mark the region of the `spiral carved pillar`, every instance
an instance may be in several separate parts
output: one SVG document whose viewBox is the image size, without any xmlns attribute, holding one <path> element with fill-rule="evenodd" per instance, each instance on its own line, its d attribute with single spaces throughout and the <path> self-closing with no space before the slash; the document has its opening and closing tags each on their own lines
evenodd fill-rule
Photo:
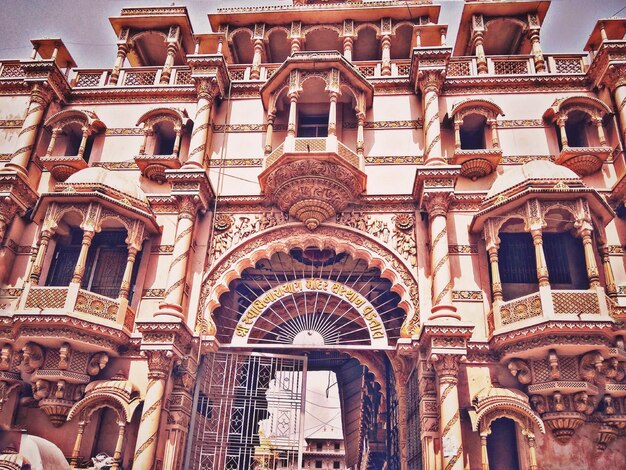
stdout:
<svg viewBox="0 0 626 470">
<path fill-rule="evenodd" d="M 38 129 L 40 125 L 47 106 L 50 102 L 52 97 L 49 91 L 44 89 L 42 85 L 37 84 L 33 86 L 31 93 L 30 101 L 27 112 L 17 139 L 17 150 L 13 153 L 10 161 L 4 168 L 14 170 L 23 175 L 25 175 L 35 143 Z"/>
<path fill-rule="evenodd" d="M 179 212 L 176 229 L 173 252 L 168 275 L 164 301 L 160 304 L 159 309 L 154 316 L 171 316 L 185 320 L 185 315 L 183 311 L 183 301 L 187 272 L 187 267 L 193 235 L 194 224 L 197 211 L 197 205 L 192 196 L 182 196 L 179 200 L 178 210 Z"/>
<path fill-rule="evenodd" d="M 452 291 L 453 285 L 449 257 L 447 226 L 447 211 L 452 196 L 451 192 L 431 192 L 424 195 L 423 201 L 429 216 L 431 255 L 432 301 L 432 313 L 429 319 L 448 318 L 460 320 L 452 301 Z"/>
<path fill-rule="evenodd" d="M 440 70 L 427 70 L 420 72 L 419 79 L 419 85 L 423 98 L 424 122 L 424 162 L 426 165 L 441 164 L 445 164 L 446 162 L 442 155 L 440 122 L 439 115 L 439 92 L 443 83 L 444 73 Z"/>
<path fill-rule="evenodd" d="M 209 127 L 211 122 L 210 117 L 215 95 L 214 94 L 214 89 L 211 82 L 204 80 L 199 83 L 197 89 L 198 96 L 197 107 L 194 123 L 194 128 L 191 135 L 190 147 L 188 159 L 182 168 L 203 168 L 206 150 L 208 144 Z"/>
<path fill-rule="evenodd" d="M 440 427 L 444 465 L 443 470 L 464 470 L 463 453 L 463 446 L 458 395 L 458 375 L 460 356 L 444 354 L 446 355 L 432 355 L 431 357 L 437 376 L 439 395 L 438 395 L 440 415 Z"/>
<path fill-rule="evenodd" d="M 140 420 L 134 457 L 133 470 L 145 470 L 153 468 L 157 446 L 157 440 L 166 381 L 169 375 L 172 355 L 171 351 L 154 350 L 145 352 L 147 356 L 149 370 L 148 377 L 149 381 L 145 396 L 142 415 Z"/>
</svg>

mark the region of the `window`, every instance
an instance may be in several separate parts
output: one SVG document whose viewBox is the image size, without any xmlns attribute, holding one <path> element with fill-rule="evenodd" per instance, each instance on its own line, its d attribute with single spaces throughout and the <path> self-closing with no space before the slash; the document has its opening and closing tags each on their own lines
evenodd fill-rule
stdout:
<svg viewBox="0 0 626 470">
<path fill-rule="evenodd" d="M 317 444 L 317 451 L 322 451 L 323 449 L 323 443 L 319 442 Z"/>
<path fill-rule="evenodd" d="M 341 467 L 340 462 L 338 461 L 334 461 L 333 464 L 333 469 L 340 469 Z"/>
<path fill-rule="evenodd" d="M 485 149 L 486 147 L 485 133 L 486 123 L 486 118 L 483 116 L 475 114 L 470 114 L 464 118 L 463 123 L 460 128 L 461 150 L 472 150 Z"/>
<path fill-rule="evenodd" d="M 154 124 L 154 146 L 153 155 L 170 155 L 174 153 L 174 149 L 176 138 L 176 132 L 173 123 L 166 121 L 162 121 Z"/>
<path fill-rule="evenodd" d="M 115 298 L 119 295 L 121 284 L 126 266 L 128 254 L 127 246 L 125 242 L 127 232 L 116 230 L 104 230 L 93 237 L 88 253 L 84 272 L 81 284 L 82 288 L 108 297 Z M 67 239 L 58 241 L 46 285 L 53 286 L 67 286 L 71 281 L 76 265 L 80 251 L 83 233 L 78 229 L 72 229 Z M 140 254 L 138 254 L 134 267 L 131 285 L 134 283 L 140 259 Z M 132 291 L 129 296 L 132 298 Z"/>
<path fill-rule="evenodd" d="M 549 276 L 550 283 L 553 289 L 588 289 L 588 281 L 582 240 L 568 233 L 547 233 L 542 233 L 543 245 Z"/>
<path fill-rule="evenodd" d="M 322 468 L 322 461 L 320 460 L 316 460 L 315 463 L 315 468 Z"/>
<path fill-rule="evenodd" d="M 519 461 L 516 436 L 516 427 L 515 422 L 507 418 L 499 418 L 492 422 L 491 427 L 491 432 L 487 438 L 487 446 L 489 466 L 490 470 L 519 470 Z"/>
<path fill-rule="evenodd" d="M 328 133 L 328 114 L 323 115 L 300 115 L 298 122 L 298 131 L 297 133 L 298 137 L 327 137 Z"/>
<path fill-rule="evenodd" d="M 501 241 L 498 253 L 498 264 L 502 286 L 503 296 L 505 301 L 538 291 L 538 283 L 534 247 L 532 237 L 529 233 L 500 233 L 499 237 Z"/>
<path fill-rule="evenodd" d="M 340 443 L 338 442 L 337 441 L 334 445 L 334 449 L 337 451 L 339 451 L 341 447 Z"/>
</svg>

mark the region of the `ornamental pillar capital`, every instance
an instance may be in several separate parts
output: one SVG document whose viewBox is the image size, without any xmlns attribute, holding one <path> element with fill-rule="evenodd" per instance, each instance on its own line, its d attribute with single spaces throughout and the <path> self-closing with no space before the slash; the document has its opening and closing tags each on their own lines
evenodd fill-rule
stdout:
<svg viewBox="0 0 626 470">
<path fill-rule="evenodd" d="M 174 353 L 170 350 L 146 350 L 141 353 L 143 354 L 147 360 L 149 370 L 147 378 L 155 380 L 165 379 L 168 377 L 173 361 Z"/>
<path fill-rule="evenodd" d="M 448 211 L 449 206 L 453 198 L 453 191 L 438 191 L 436 192 L 428 192 L 424 193 L 422 201 L 424 206 L 428 213 L 429 217 L 446 216 Z"/>
<path fill-rule="evenodd" d="M 445 79 L 445 69 L 438 69 L 420 70 L 418 73 L 418 86 L 421 92 L 424 94 L 431 92 L 439 94 L 443 86 Z"/>
<path fill-rule="evenodd" d="M 432 354 L 429 361 L 431 361 L 439 379 L 447 378 L 457 380 L 457 378 L 461 362 L 465 360 L 465 356 L 456 354 Z"/>
</svg>

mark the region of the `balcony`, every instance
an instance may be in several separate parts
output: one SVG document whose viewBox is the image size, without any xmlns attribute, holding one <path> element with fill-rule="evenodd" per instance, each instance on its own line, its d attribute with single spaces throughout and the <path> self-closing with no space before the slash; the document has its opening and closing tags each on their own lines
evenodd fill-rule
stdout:
<svg viewBox="0 0 626 470">
<path fill-rule="evenodd" d="M 555 162 L 572 170 L 580 176 L 586 176 L 594 173 L 600 170 L 603 164 L 611 154 L 613 149 L 609 146 L 589 147 L 574 147 L 564 146 Z"/>
<path fill-rule="evenodd" d="M 95 88 L 109 86 L 120 87 L 137 86 L 141 87 L 148 86 L 159 86 L 192 85 L 191 70 L 189 67 L 179 66 L 173 68 L 167 84 L 160 84 L 162 67 L 142 67 L 122 68 L 116 84 L 110 83 L 111 69 L 77 69 L 71 82 L 72 88 Z"/>
<path fill-rule="evenodd" d="M 50 172 L 55 180 L 61 182 L 66 181 L 70 176 L 79 171 L 88 167 L 87 163 L 82 156 L 78 155 L 64 156 L 47 155 L 39 157 L 44 168 Z"/>
<path fill-rule="evenodd" d="M 495 171 L 502 158 L 502 149 L 498 148 L 490 149 L 455 149 L 452 161 L 453 165 L 461 165 L 461 170 L 460 174 L 465 177 L 474 180 L 485 176 Z"/>
<path fill-rule="evenodd" d="M 263 171 L 259 177 L 262 193 L 277 203 L 280 209 L 302 221 L 310 230 L 314 230 L 321 223 L 345 209 L 348 203 L 354 200 L 366 189 L 366 175 L 362 172 L 363 163 L 357 154 L 337 140 L 335 136 L 321 138 L 288 138 L 267 157 Z"/>
<path fill-rule="evenodd" d="M 87 344 L 102 343 L 102 340 L 94 340 L 104 336 L 116 342 L 122 342 L 119 333 L 124 332 L 127 337 L 134 329 L 135 312 L 129 307 L 127 299 L 114 299 L 82 289 L 78 284 L 71 284 L 67 287 L 58 287 L 38 286 L 27 283 L 18 302 L 14 315 L 14 322 L 31 327 L 43 326 L 47 329 L 65 329 L 69 326 L 80 326 L 83 333 L 77 340 Z"/>
<path fill-rule="evenodd" d="M 546 62 L 546 72 L 541 74 L 536 73 L 534 62 L 532 56 L 528 55 L 502 56 L 491 56 L 487 57 L 487 66 L 488 70 L 487 74 L 478 74 L 477 60 L 476 56 L 454 57 L 451 58 L 448 66 L 447 77 L 472 77 L 479 76 L 483 77 L 492 76 L 523 75 L 584 75 L 588 67 L 585 54 L 555 54 L 551 55 L 544 55 Z"/>
</svg>

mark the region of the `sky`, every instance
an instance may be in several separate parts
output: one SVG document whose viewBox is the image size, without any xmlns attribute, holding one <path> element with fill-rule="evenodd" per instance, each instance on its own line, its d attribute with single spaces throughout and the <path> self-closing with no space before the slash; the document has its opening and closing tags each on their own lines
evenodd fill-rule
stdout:
<svg viewBox="0 0 626 470">
<path fill-rule="evenodd" d="M 132 6 L 171 5 L 173 0 L 0 0 L 0 31 L 2 38 L 0 45 L 0 59 L 19 59 L 28 57 L 32 48 L 29 39 L 45 37 L 61 37 L 80 68 L 108 68 L 112 66 L 116 57 L 115 35 L 107 17 L 119 15 L 121 8 Z M 626 0 L 553 0 L 542 28 L 542 47 L 545 53 L 580 53 L 598 18 L 607 18 L 622 10 L 617 16 L 626 18 Z M 291 0 L 176 0 L 175 5 L 187 5 L 195 33 L 211 32 L 207 14 L 221 7 L 233 7 L 257 5 L 271 5 L 292 4 Z M 463 4 L 463 0 L 445 0 L 437 2 L 442 5 L 439 23 L 449 25 L 448 44 L 454 43 Z"/>
</svg>

